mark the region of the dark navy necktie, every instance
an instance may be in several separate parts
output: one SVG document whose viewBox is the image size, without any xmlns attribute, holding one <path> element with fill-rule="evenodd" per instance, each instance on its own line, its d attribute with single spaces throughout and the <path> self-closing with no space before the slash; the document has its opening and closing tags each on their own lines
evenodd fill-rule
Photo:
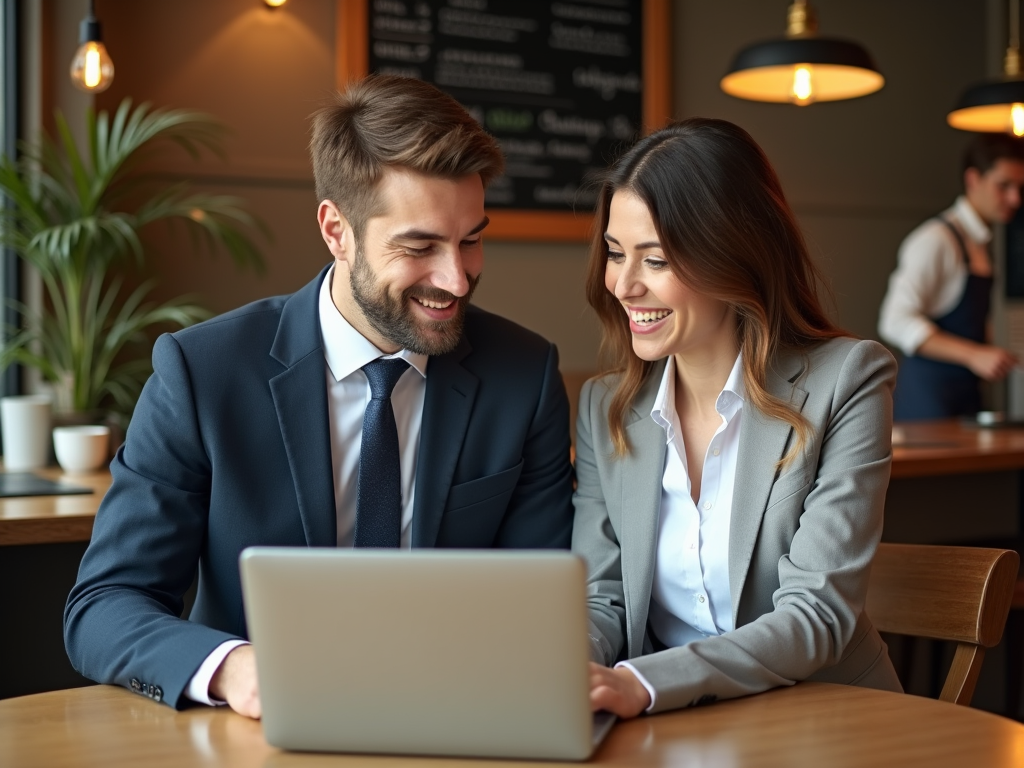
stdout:
<svg viewBox="0 0 1024 768">
<path fill-rule="evenodd" d="M 371 398 L 364 414 L 357 485 L 357 506 L 354 539 L 354 547 L 399 547 L 401 542 L 401 527 L 402 505 L 400 457 L 397 429 L 391 401 L 391 394 L 397 382 L 409 365 L 401 358 L 387 359 L 380 358 L 362 367 L 371 387 Z"/>
</svg>

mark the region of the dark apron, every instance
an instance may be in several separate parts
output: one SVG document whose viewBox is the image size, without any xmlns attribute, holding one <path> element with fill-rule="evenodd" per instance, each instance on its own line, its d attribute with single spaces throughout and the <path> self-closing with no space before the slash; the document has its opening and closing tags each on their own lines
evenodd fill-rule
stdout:
<svg viewBox="0 0 1024 768">
<path fill-rule="evenodd" d="M 966 367 L 914 355 L 904 357 L 899 369 L 894 397 L 894 419 L 898 421 L 933 419 L 975 414 L 981 409 L 980 382 L 978 377 Z M 941 331 L 980 343 L 985 343 L 993 279 L 972 274 L 966 246 L 958 230 L 948 221 L 938 218 L 953 233 L 968 272 L 963 294 L 958 304 L 947 314 L 933 321 Z"/>
</svg>

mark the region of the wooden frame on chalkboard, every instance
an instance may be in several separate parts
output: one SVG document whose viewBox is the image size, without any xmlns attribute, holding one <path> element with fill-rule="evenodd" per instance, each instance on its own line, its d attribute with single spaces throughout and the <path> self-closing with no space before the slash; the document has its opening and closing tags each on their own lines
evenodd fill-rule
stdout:
<svg viewBox="0 0 1024 768">
<path fill-rule="evenodd" d="M 643 130 L 648 132 L 664 125 L 671 117 L 671 80 L 669 0 L 643 0 L 642 101 Z M 490 223 L 486 232 L 489 237 L 507 240 L 559 241 L 586 241 L 589 237 L 594 215 L 561 212 L 497 209 L 488 212 Z M 368 0 L 336 0 L 336 85 L 340 89 L 350 82 L 365 76 L 368 72 L 369 60 Z"/>
</svg>

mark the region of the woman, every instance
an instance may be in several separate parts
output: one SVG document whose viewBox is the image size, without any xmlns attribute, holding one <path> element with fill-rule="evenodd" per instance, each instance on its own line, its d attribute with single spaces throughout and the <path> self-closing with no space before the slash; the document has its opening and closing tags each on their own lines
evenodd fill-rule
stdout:
<svg viewBox="0 0 1024 768">
<path fill-rule="evenodd" d="M 884 498 L 889 475 L 894 360 L 880 344 L 852 339 L 828 320 L 815 294 L 817 276 L 773 168 L 748 133 L 726 121 L 691 118 L 643 138 L 610 169 L 601 191 L 587 283 L 588 299 L 603 323 L 605 349 L 618 361 L 615 373 L 586 382 L 581 394 L 577 433 L 574 547 L 588 562 L 593 707 L 628 717 L 743 695 L 806 679 L 901 690 L 885 645 L 862 611 L 870 564 L 882 530 Z"/>
</svg>

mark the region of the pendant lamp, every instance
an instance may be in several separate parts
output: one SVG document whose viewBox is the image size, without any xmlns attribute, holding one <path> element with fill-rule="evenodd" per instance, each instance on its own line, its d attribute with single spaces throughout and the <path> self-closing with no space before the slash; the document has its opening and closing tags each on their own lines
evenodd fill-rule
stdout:
<svg viewBox="0 0 1024 768">
<path fill-rule="evenodd" d="M 883 87 L 884 79 L 868 52 L 859 44 L 846 40 L 818 37 L 816 15 L 807 0 L 794 0 L 788 11 L 788 24 L 785 38 L 753 44 L 738 53 L 719 85 L 726 93 L 739 98 L 757 101 L 787 103 L 805 106 L 815 102 L 857 98 L 877 91 Z"/>
<path fill-rule="evenodd" d="M 989 81 L 969 87 L 961 97 L 955 108 L 947 115 L 947 121 L 950 126 L 957 129 L 976 132 L 1008 132 L 1019 137 L 1024 135 L 1024 80 L 1021 73 L 1019 46 L 1019 0 L 1009 0 L 1009 43 L 1004 60 L 1004 79 Z"/>
<path fill-rule="evenodd" d="M 101 26 L 94 13 L 94 0 L 90 0 L 88 16 L 80 22 L 80 45 L 73 58 L 70 69 L 71 80 L 76 87 L 90 93 L 97 93 L 107 90 L 114 79 L 114 68 L 113 63 L 102 41 Z"/>
</svg>

